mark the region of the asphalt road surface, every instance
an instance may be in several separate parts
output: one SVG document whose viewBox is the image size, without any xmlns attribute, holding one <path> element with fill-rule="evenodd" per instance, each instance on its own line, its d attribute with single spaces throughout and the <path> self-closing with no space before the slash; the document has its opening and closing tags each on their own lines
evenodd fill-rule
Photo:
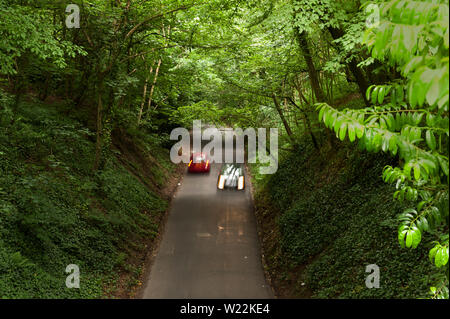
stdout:
<svg viewBox="0 0 450 319">
<path fill-rule="evenodd" d="M 217 180 L 221 164 L 212 164 L 210 174 L 190 174 L 186 172 L 173 199 L 164 233 L 156 256 L 143 290 L 142 298 L 162 298 L 166 299 L 181 298 L 235 298 L 239 299 L 252 298 L 273 298 L 272 290 L 266 282 L 262 268 L 260 246 L 248 182 L 244 191 L 217 189 Z"/>
</svg>

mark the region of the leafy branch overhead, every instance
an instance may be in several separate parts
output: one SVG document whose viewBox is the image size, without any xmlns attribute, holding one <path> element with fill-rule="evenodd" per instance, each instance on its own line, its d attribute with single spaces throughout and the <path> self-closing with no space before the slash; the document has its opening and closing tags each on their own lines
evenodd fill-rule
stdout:
<svg viewBox="0 0 450 319">
<path fill-rule="evenodd" d="M 394 199 L 407 202 L 414 206 L 405 210 L 399 217 L 398 238 L 401 247 L 416 248 L 423 241 L 425 234 L 438 239 L 430 251 L 430 260 L 438 267 L 447 266 L 447 286 L 448 284 L 448 230 L 449 208 L 448 200 L 449 168 L 449 30 L 448 2 L 399 1 L 377 3 L 380 9 L 381 21 L 376 27 L 366 30 L 362 42 L 367 46 L 372 58 L 386 63 L 395 67 L 402 76 L 394 82 L 370 86 L 365 93 L 372 106 L 364 109 L 336 109 L 325 103 L 318 104 L 319 118 L 327 127 L 333 130 L 338 138 L 343 141 L 347 138 L 352 142 L 358 139 L 358 146 L 370 152 L 385 152 L 400 158 L 399 167 L 385 166 L 382 177 L 384 181 L 395 185 Z M 448 296 L 447 287 L 433 297 Z"/>
</svg>

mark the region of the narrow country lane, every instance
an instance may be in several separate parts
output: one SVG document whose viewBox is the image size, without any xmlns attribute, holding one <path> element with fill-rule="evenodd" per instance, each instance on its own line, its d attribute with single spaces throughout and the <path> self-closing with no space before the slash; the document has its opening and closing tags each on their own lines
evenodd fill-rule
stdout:
<svg viewBox="0 0 450 319">
<path fill-rule="evenodd" d="M 142 294 L 142 298 L 274 298 L 271 289 L 266 282 L 261 262 L 260 246 L 250 191 L 248 184 L 244 191 L 228 190 L 218 190 L 216 185 L 221 164 L 212 164 L 210 174 L 190 174 L 186 172 L 173 201 L 161 243 Z"/>
</svg>

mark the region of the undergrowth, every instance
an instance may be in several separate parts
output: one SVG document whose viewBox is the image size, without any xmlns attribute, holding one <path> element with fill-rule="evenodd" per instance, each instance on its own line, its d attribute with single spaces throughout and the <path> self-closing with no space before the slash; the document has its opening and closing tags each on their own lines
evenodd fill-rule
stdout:
<svg viewBox="0 0 450 319">
<path fill-rule="evenodd" d="M 395 160 L 386 156 L 357 151 L 352 145 L 336 142 L 336 146 L 331 150 L 324 146 L 320 152 L 314 149 L 308 138 L 303 138 L 296 152 L 284 153 L 277 174 L 258 177 L 256 166 L 252 166 L 252 174 L 256 183 L 256 211 L 266 211 L 265 217 L 258 216 L 261 223 L 270 223 L 271 219 L 276 226 L 277 236 L 271 236 L 272 230 L 263 231 L 263 242 L 274 248 L 266 251 L 266 260 L 272 277 L 286 286 L 291 295 L 282 297 L 303 297 L 300 292 L 305 284 L 314 298 L 424 298 L 429 283 L 437 279 L 432 264 L 426 258 L 430 243 L 423 243 L 416 251 L 403 249 L 397 244 L 397 224 L 396 217 L 404 208 L 392 199 L 392 189 L 381 180 L 382 167 Z M 365 285 L 366 267 L 369 263 L 380 266 L 380 288 L 367 289 Z"/>
<path fill-rule="evenodd" d="M 35 102 L 24 103 L 13 113 L 4 97 L 0 109 L 0 298 L 98 298 L 114 291 L 121 271 L 136 271 L 126 262 L 130 256 L 145 249 L 143 242 L 156 236 L 160 219 L 167 206 L 167 201 L 147 188 L 117 161 L 118 151 L 103 150 L 103 168 L 94 173 L 92 169 L 95 147 L 91 132 L 76 120 L 61 114 L 57 108 Z M 79 265 L 81 277 L 80 289 L 69 289 L 65 287 L 66 276 L 65 269 L 68 264 Z M 139 140 L 160 161 L 168 161 L 167 152 L 157 145 Z M 162 168 L 154 165 L 155 176 L 163 176 Z M 163 167 L 170 169 L 170 165 L 164 162 Z"/>
</svg>

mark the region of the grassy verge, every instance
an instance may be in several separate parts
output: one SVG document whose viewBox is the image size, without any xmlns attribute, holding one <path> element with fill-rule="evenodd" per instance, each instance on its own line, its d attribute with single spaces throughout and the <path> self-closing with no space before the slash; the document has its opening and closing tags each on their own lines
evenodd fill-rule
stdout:
<svg viewBox="0 0 450 319">
<path fill-rule="evenodd" d="M 92 298 L 124 296 L 135 286 L 142 271 L 142 261 L 158 232 L 158 228 L 168 204 L 167 197 L 161 190 L 173 170 L 167 150 L 157 144 L 157 139 L 123 132 L 112 134 L 112 147 L 105 148 L 102 153 L 102 169 L 96 172 L 92 171 L 95 148 L 93 134 L 79 122 L 60 112 L 61 108 L 32 102 L 22 103 L 14 115 L 10 109 L 0 106 L 0 298 Z M 76 264 L 80 267 L 81 281 L 80 289 L 67 289 L 65 285 L 66 276 L 65 269 L 68 264 Z M 114 135 L 121 136 L 122 140 L 117 139 Z"/>
<path fill-rule="evenodd" d="M 427 257 L 429 243 L 424 243 L 415 251 L 401 249 L 397 242 L 397 225 L 396 217 L 404 208 L 392 199 L 392 189 L 381 180 L 382 167 L 395 159 L 384 156 L 360 152 L 352 145 L 338 142 L 334 149 L 325 146 L 319 151 L 314 149 L 309 140 L 305 139 L 300 144 L 299 149 L 280 158 L 280 167 L 276 174 L 269 176 L 257 176 L 257 166 L 252 166 L 252 173 L 255 186 L 255 202 L 265 256 L 266 266 L 277 294 L 281 297 L 308 298 L 411 298 L 426 297 L 429 283 L 436 280 L 434 269 Z M 377 264 L 380 268 L 380 289 L 369 289 L 365 287 L 366 267 L 370 264 Z"/>
</svg>

